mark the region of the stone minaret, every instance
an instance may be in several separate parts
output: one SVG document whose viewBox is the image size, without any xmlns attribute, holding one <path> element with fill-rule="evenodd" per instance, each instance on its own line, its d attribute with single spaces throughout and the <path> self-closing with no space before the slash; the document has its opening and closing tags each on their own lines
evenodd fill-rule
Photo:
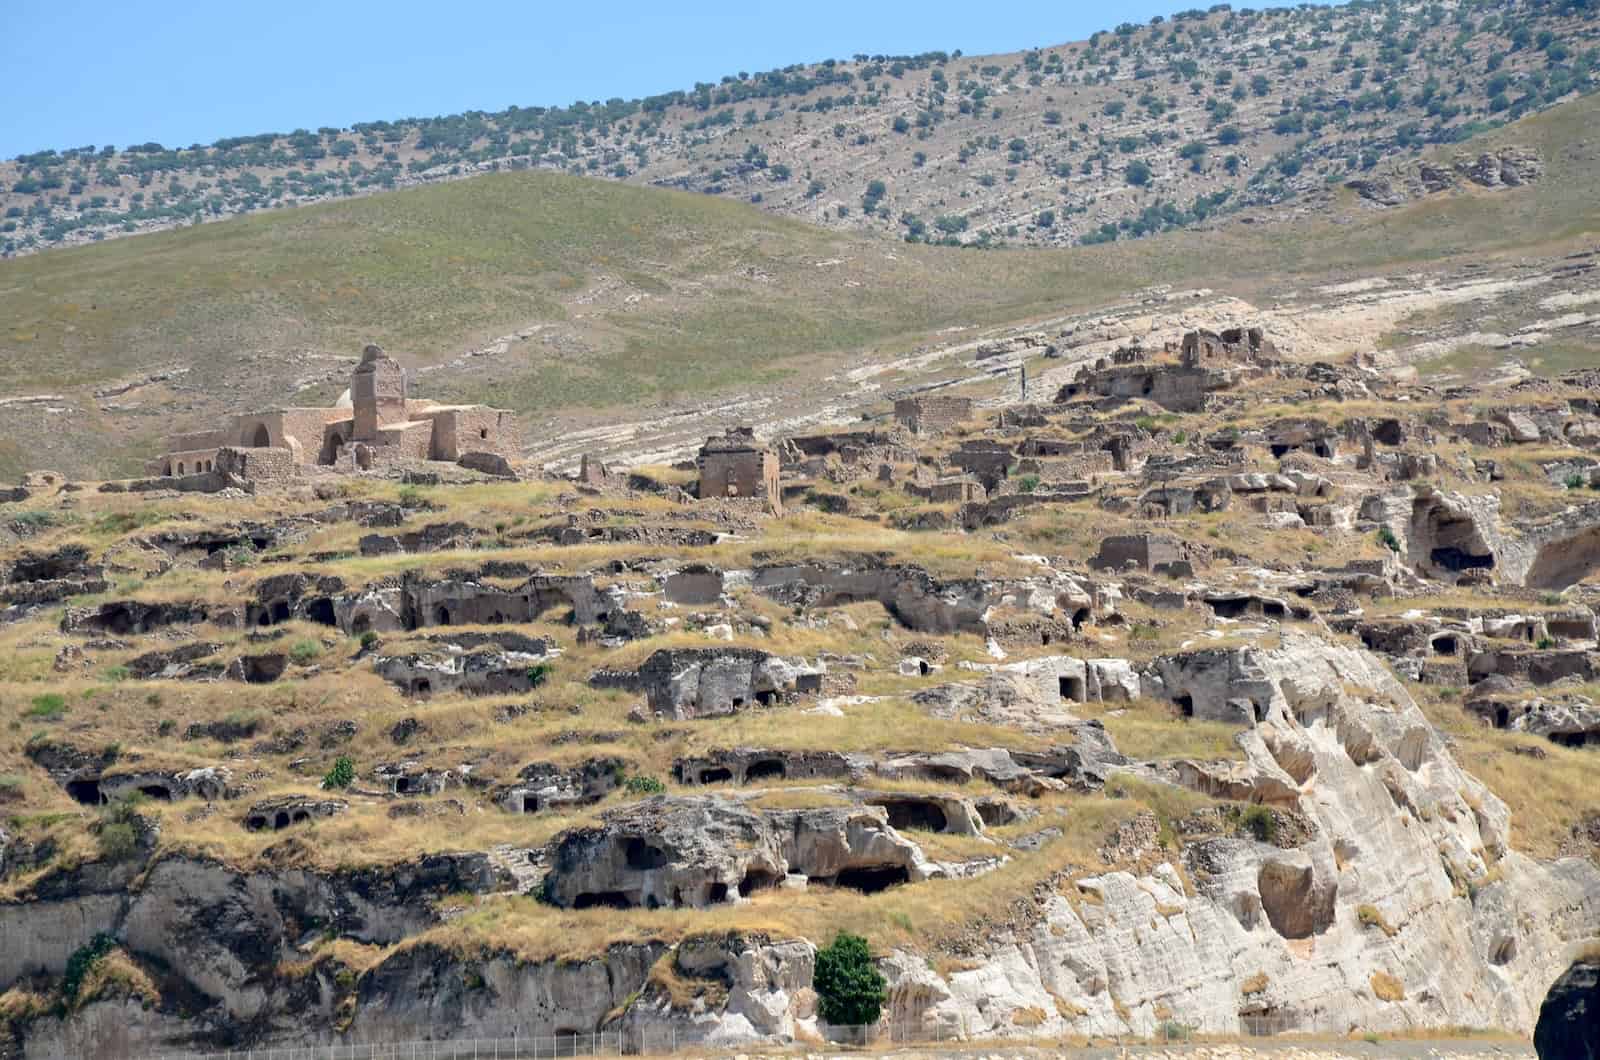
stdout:
<svg viewBox="0 0 1600 1060">
<path fill-rule="evenodd" d="M 351 397 L 354 413 L 354 427 L 353 440 L 370 441 L 376 439 L 379 426 L 405 421 L 407 386 L 405 370 L 376 345 L 367 345 L 362 360 L 352 374 Z"/>
</svg>

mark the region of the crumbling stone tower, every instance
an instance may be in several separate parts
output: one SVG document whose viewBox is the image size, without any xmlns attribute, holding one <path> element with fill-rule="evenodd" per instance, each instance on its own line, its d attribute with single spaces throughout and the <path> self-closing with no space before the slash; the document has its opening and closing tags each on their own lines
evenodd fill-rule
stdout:
<svg viewBox="0 0 1600 1060">
<path fill-rule="evenodd" d="M 353 441 L 375 441 L 380 426 L 407 421 L 407 382 L 404 368 L 376 345 L 367 345 L 364 350 L 362 360 L 352 374 L 351 397 L 354 413 Z"/>
</svg>

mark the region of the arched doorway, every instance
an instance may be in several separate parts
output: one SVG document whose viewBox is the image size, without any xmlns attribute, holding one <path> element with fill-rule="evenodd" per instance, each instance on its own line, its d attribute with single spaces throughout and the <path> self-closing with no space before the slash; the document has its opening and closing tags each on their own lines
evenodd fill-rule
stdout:
<svg viewBox="0 0 1600 1060">
<path fill-rule="evenodd" d="M 265 424 L 260 424 L 256 428 L 252 438 L 251 447 L 263 448 L 270 447 L 271 443 L 270 433 Z"/>
</svg>

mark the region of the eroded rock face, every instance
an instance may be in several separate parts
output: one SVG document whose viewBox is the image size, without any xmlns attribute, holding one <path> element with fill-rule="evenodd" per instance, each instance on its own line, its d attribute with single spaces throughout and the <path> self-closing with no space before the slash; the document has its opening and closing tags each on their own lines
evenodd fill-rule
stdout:
<svg viewBox="0 0 1600 1060">
<path fill-rule="evenodd" d="M 680 719 L 728 715 L 744 709 L 778 704 L 787 696 L 820 688 L 820 672 L 804 664 L 803 660 L 787 660 L 758 649 L 729 647 L 717 648 L 661 649 L 651 654 L 639 668 L 630 684 L 645 694 L 649 709 L 663 716 Z"/>
<path fill-rule="evenodd" d="M 409 695 L 422 698 L 445 692 L 457 692 L 474 695 L 502 694 L 530 691 L 542 678 L 541 665 L 546 656 L 513 651 L 498 651 L 491 649 L 476 649 L 471 651 L 414 652 L 401 655 L 378 655 L 373 657 L 374 671 Z"/>
<path fill-rule="evenodd" d="M 948 634 L 960 632 L 985 633 L 983 613 L 994 601 L 996 587 L 977 579 L 941 583 L 919 568 L 881 563 L 865 558 L 859 566 L 828 568 L 815 565 L 788 565 L 760 568 L 753 572 L 752 585 L 756 590 L 776 600 L 798 606 L 829 607 L 868 601 L 878 602 L 907 627 L 922 632 Z"/>
<path fill-rule="evenodd" d="M 323 800 L 292 796 L 280 798 L 265 800 L 252 805 L 243 818 L 244 827 L 251 831 L 278 831 L 296 824 L 306 823 L 316 819 L 331 817 L 344 812 L 349 804 L 343 800 Z"/>
<path fill-rule="evenodd" d="M 651 968 L 667 949 L 663 943 L 613 945 L 600 956 L 584 960 L 553 960 L 526 962 L 510 951 L 466 956 L 428 943 L 409 947 L 388 958 L 361 979 L 348 1040 L 362 1044 L 425 1040 L 447 1028 L 449 1038 L 509 1036 L 508 1013 L 515 1013 L 514 1021 L 525 1036 L 587 1034 L 599 1029 L 606 1017 L 644 987 Z"/>
<path fill-rule="evenodd" d="M 103 592 L 110 587 L 104 576 L 104 566 L 92 561 L 89 550 L 83 545 L 68 545 L 48 553 L 25 552 L 8 565 L 0 565 L 0 604 L 21 605 L 35 605 L 60 601 L 72 596 Z"/>
<path fill-rule="evenodd" d="M 544 895 L 555 904 L 578 909 L 598 906 L 659 908 L 704 907 L 735 900 L 756 890 L 779 885 L 792 873 L 814 881 L 870 891 L 927 878 L 930 870 L 919 849 L 890 828 L 885 810 L 875 806 L 760 811 L 720 798 L 656 796 L 608 815 L 601 827 L 570 830 L 555 843 Z"/>
<path fill-rule="evenodd" d="M 891 1018 L 930 1030 L 958 1028 L 969 1035 L 1152 1033 L 1165 1017 L 1224 1033 L 1238 1033 L 1259 1016 L 1278 1024 L 1335 1033 L 1460 1022 L 1530 1030 L 1544 989 L 1564 969 L 1561 954 L 1600 928 L 1600 870 L 1582 858 L 1541 864 L 1508 849 L 1509 814 L 1496 797 L 1458 766 L 1404 689 L 1372 655 L 1288 632 L 1280 649 L 1213 653 L 1201 666 L 1172 660 L 1151 679 L 1189 680 L 1200 703 L 1250 702 L 1266 708 L 1241 731 L 1238 777 L 1272 784 L 1277 804 L 1306 817 L 1312 834 L 1290 851 L 1248 838 L 1212 838 L 1187 846 L 1181 865 L 1130 866 L 1077 882 L 1089 901 L 1045 894 L 1031 923 L 990 940 L 977 967 L 940 976 L 921 957 L 901 952 L 888 961 Z M 1385 1002 L 1368 985 L 1379 971 L 1403 984 L 1403 999 Z M 1046 1014 L 1038 1025 L 1019 1031 L 1011 1014 L 1028 1008 Z"/>
<path fill-rule="evenodd" d="M 598 801 L 621 784 L 626 772 L 626 763 L 620 758 L 604 756 L 565 766 L 547 762 L 534 762 L 519 771 L 518 780 L 495 799 L 507 812 L 529 814 L 549 810 L 585 805 Z"/>
<path fill-rule="evenodd" d="M 662 1043 L 696 1043 L 715 1048 L 767 1040 L 796 1038 L 803 1031 L 815 1032 L 817 998 L 811 987 L 815 964 L 816 948 L 805 939 L 771 939 L 761 936 L 729 934 L 686 938 L 674 954 L 674 966 L 680 977 L 716 983 L 726 991 L 726 1001 L 717 1009 L 687 1013 L 673 1008 L 671 1001 L 660 988 L 649 987 L 621 1020 L 624 1040 L 643 1054 Z"/>
<path fill-rule="evenodd" d="M 200 602 L 148 603 L 134 600 L 108 602 L 92 608 L 68 608 L 61 620 L 62 632 L 73 633 L 123 635 L 148 633 L 167 626 L 192 624 L 214 621 L 224 624 L 232 612 L 218 613 L 215 608 Z"/>
</svg>

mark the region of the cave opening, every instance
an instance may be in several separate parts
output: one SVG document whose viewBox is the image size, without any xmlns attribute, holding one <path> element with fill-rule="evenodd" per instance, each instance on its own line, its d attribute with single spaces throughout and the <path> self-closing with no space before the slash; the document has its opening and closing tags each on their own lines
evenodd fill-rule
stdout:
<svg viewBox="0 0 1600 1060">
<path fill-rule="evenodd" d="M 760 868 L 750 868 L 746 873 L 739 885 L 738 892 L 742 897 L 749 897 L 754 891 L 775 888 L 781 881 L 777 874 Z"/>
<path fill-rule="evenodd" d="M 1207 602 L 1217 617 L 1232 619 L 1244 614 L 1249 608 L 1251 601 L 1248 597 L 1209 599 Z"/>
<path fill-rule="evenodd" d="M 77 780 L 68 782 L 65 786 L 67 794 L 79 803 L 90 806 L 97 806 L 102 804 L 106 801 L 100 789 L 99 780 Z"/>
<path fill-rule="evenodd" d="M 878 867 L 861 867 L 844 870 L 834 880 L 834 886 L 857 890 L 866 894 L 874 894 L 894 886 L 909 883 L 909 871 L 903 866 L 882 866 Z"/>
<path fill-rule="evenodd" d="M 760 779 L 783 779 L 786 775 L 786 768 L 782 760 L 770 759 L 753 762 L 746 771 L 746 781 L 750 782 Z"/>
<path fill-rule="evenodd" d="M 664 851 L 636 837 L 631 837 L 626 840 L 624 851 L 626 864 L 631 869 L 642 871 L 662 868 L 668 864 L 669 858 Z"/>
<path fill-rule="evenodd" d="M 1457 572 L 1475 569 L 1486 569 L 1493 568 L 1495 564 L 1493 555 L 1482 555 L 1474 554 L 1453 546 L 1433 548 L 1430 553 L 1430 559 L 1433 565 L 1448 571 Z"/>
<path fill-rule="evenodd" d="M 944 811 L 937 803 L 930 800 L 906 799 L 892 799 L 870 804 L 884 806 L 890 825 L 897 830 L 915 829 L 933 832 L 943 832 L 948 826 L 948 820 Z"/>
</svg>

